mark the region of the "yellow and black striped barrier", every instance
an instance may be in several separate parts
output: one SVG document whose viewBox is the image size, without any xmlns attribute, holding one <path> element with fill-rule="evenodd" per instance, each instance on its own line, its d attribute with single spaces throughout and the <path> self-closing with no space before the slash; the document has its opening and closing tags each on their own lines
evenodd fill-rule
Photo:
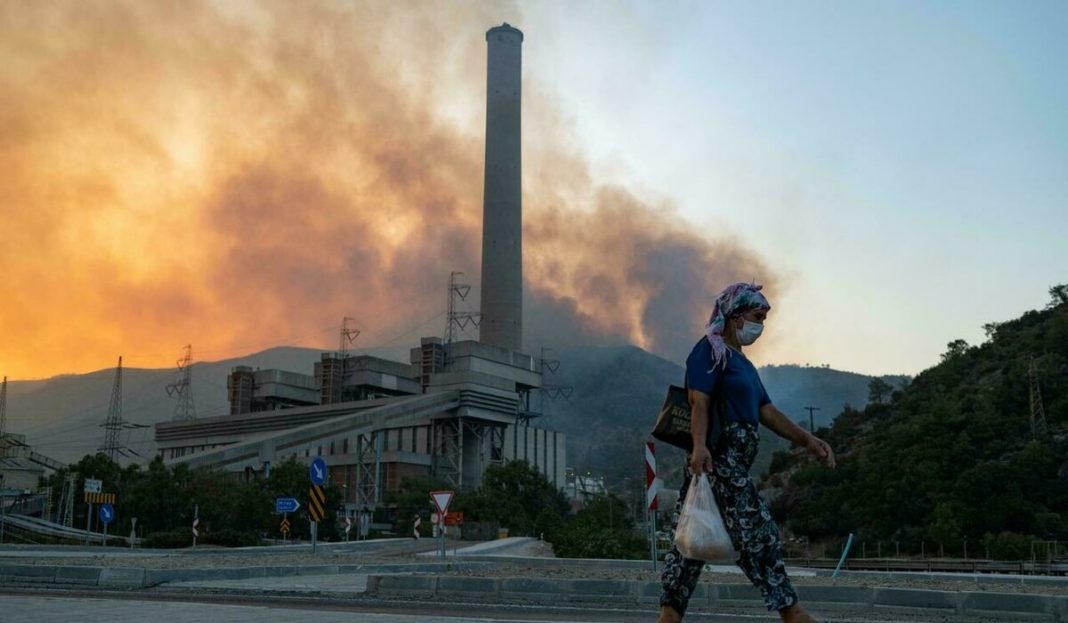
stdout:
<svg viewBox="0 0 1068 623">
<path fill-rule="evenodd" d="M 321 521 L 325 515 L 325 493 L 323 487 L 318 485 L 312 485 L 309 491 L 308 512 L 312 521 L 317 522 Z"/>
<path fill-rule="evenodd" d="M 115 493 L 96 493 L 84 492 L 84 502 L 88 504 L 103 504 L 105 503 L 115 505 Z"/>
</svg>

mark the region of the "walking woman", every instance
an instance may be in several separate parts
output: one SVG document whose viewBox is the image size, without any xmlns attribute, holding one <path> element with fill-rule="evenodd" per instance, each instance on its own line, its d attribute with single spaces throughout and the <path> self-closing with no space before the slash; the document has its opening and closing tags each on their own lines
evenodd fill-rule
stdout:
<svg viewBox="0 0 1068 623">
<path fill-rule="evenodd" d="M 831 447 L 790 420 L 773 405 L 754 366 L 742 352 L 761 335 L 770 306 L 759 285 L 740 283 L 731 285 L 717 296 L 705 336 L 696 344 L 687 360 L 686 374 L 691 412 L 693 446 L 672 521 L 673 533 L 693 475 L 708 477 L 737 556 L 736 563 L 761 593 L 769 610 L 777 610 L 786 623 L 808 623 L 816 621 L 802 609 L 786 572 L 779 532 L 748 473 L 757 452 L 760 424 L 798 446 L 804 447 L 831 469 L 836 465 Z M 661 613 L 657 623 L 678 623 L 684 614 L 705 562 L 684 558 L 674 546 L 666 558 L 662 576 Z M 714 448 L 707 447 L 706 440 L 713 397 L 723 405 L 722 433 Z"/>
</svg>

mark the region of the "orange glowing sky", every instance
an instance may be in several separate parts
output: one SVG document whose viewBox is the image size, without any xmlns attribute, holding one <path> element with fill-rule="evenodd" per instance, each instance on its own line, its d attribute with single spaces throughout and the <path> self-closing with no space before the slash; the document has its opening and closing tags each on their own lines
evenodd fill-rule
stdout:
<svg viewBox="0 0 1068 623">
<path fill-rule="evenodd" d="M 333 346 L 343 316 L 355 316 L 365 347 L 441 333 L 448 272 L 460 269 L 477 285 L 481 215 L 485 29 L 519 13 L 512 5 L 408 4 L 396 11 L 375 2 L 190 2 L 4 3 L 0 11 L 0 265 L 4 266 L 5 301 L 0 307 L 0 373 L 19 380 L 110 367 L 120 354 L 129 367 L 170 367 L 188 342 L 198 359 L 222 359 L 277 345 Z M 667 201 L 647 199 L 617 182 L 596 179 L 550 89 L 528 66 L 524 97 L 524 187 L 528 345 L 627 340 L 661 354 L 678 352 L 698 335 L 713 291 L 737 278 L 758 278 L 774 288 L 778 280 L 761 259 L 736 241 L 694 235 Z"/>
<path fill-rule="evenodd" d="M 984 323 L 1005 321 L 1046 304 L 1048 288 L 1064 281 L 1067 246 L 1068 86 L 1052 60 L 1068 56 L 1065 3 L 1038 3 L 1023 12 L 995 3 L 963 5 L 902 0 L 855 3 L 665 3 L 478 0 L 195 0 L 181 1 L 0 2 L 0 375 L 16 380 L 111 368 L 121 354 L 126 366 L 171 368 L 189 343 L 196 361 L 226 359 L 281 345 L 335 349 L 343 317 L 355 317 L 359 348 L 397 351 L 444 331 L 448 274 L 459 270 L 474 288 L 468 308 L 477 308 L 483 176 L 486 29 L 506 21 L 523 29 L 523 182 L 526 348 L 630 342 L 679 363 L 702 331 L 715 293 L 732 281 L 762 281 L 773 305 L 768 328 L 751 354 L 757 363 L 814 363 L 871 374 L 915 373 L 934 363 L 952 339 L 982 342 Z"/>
</svg>

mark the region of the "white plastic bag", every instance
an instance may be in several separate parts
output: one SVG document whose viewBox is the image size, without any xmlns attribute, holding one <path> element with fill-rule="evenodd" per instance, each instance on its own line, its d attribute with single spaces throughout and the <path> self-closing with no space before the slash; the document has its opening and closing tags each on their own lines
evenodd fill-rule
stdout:
<svg viewBox="0 0 1068 623">
<path fill-rule="evenodd" d="M 676 529 L 675 543 L 680 553 L 686 558 L 707 561 L 733 558 L 733 548 L 706 474 L 693 476 Z"/>
</svg>

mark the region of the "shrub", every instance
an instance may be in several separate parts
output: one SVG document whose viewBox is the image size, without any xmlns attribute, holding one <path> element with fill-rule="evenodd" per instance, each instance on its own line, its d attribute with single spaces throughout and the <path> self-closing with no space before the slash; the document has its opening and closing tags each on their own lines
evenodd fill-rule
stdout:
<svg viewBox="0 0 1068 623">
<path fill-rule="evenodd" d="M 204 534 L 198 539 L 198 543 L 216 545 L 226 547 L 244 547 L 261 545 L 262 541 L 258 535 L 252 532 L 233 530 L 235 529 L 224 529 L 216 531 L 210 532 Z"/>
<path fill-rule="evenodd" d="M 187 547 L 192 545 L 192 536 L 190 530 L 185 528 L 175 530 L 151 533 L 144 537 L 141 542 L 142 547 L 149 548 L 180 548 Z"/>
<path fill-rule="evenodd" d="M 986 533 L 982 540 L 982 545 L 989 553 L 990 558 L 997 560 L 1021 560 L 1030 558 L 1030 553 L 1032 537 L 1016 533 L 1006 531 L 998 534 Z"/>
</svg>

